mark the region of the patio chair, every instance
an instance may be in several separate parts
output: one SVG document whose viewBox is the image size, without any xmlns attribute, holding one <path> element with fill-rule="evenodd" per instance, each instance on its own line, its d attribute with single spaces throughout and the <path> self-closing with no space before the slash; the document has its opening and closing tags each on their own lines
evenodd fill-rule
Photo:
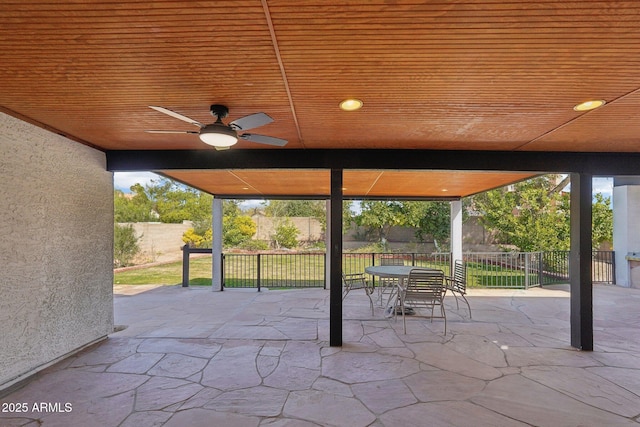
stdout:
<svg viewBox="0 0 640 427">
<path fill-rule="evenodd" d="M 400 310 L 402 314 L 404 332 L 406 335 L 406 322 L 405 307 L 410 307 L 415 309 L 417 315 L 418 309 L 423 308 L 429 310 L 429 313 L 422 316 L 430 318 L 432 323 L 433 318 L 444 318 L 444 333 L 446 336 L 446 314 L 444 306 L 444 298 L 447 290 L 444 281 L 444 273 L 439 270 L 412 269 L 409 274 L 404 291 L 400 292 Z M 439 314 L 434 310 L 439 306 Z"/>
<path fill-rule="evenodd" d="M 454 272 L 453 276 L 446 277 L 446 285 L 447 289 L 451 291 L 456 300 L 457 309 L 459 310 L 459 306 L 458 295 L 465 301 L 468 307 L 469 311 L 469 315 L 470 319 L 472 318 L 470 305 L 466 297 L 466 266 L 462 260 L 455 260 L 454 265 Z"/>
<path fill-rule="evenodd" d="M 399 279 L 395 278 L 379 278 L 378 295 L 378 300 L 380 305 L 383 306 L 383 299 L 385 294 L 388 294 L 387 302 L 387 306 L 390 304 L 392 299 L 395 295 Z M 380 257 L 380 265 L 404 265 L 404 261 L 402 258 L 392 257 Z"/>
<path fill-rule="evenodd" d="M 374 315 L 374 308 L 373 301 L 371 297 L 374 291 L 374 286 L 367 281 L 365 277 L 364 273 L 355 273 L 347 274 L 343 273 L 343 294 L 342 299 L 344 300 L 350 291 L 358 289 L 363 289 L 370 301 L 370 305 L 372 316 Z"/>
</svg>

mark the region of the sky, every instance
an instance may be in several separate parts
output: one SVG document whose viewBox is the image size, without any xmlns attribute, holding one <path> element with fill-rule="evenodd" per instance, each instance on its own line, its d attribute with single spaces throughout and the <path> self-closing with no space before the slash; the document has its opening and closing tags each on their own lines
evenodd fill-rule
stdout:
<svg viewBox="0 0 640 427">
<path fill-rule="evenodd" d="M 130 187 L 136 183 L 139 183 L 143 186 L 150 184 L 151 180 L 160 180 L 162 177 L 151 172 L 114 172 L 114 185 L 115 189 L 120 190 L 126 193 L 130 192 Z M 596 177 L 593 181 L 593 193 L 601 193 L 606 197 L 612 198 L 612 193 L 613 179 L 609 177 L 605 178 Z"/>
</svg>

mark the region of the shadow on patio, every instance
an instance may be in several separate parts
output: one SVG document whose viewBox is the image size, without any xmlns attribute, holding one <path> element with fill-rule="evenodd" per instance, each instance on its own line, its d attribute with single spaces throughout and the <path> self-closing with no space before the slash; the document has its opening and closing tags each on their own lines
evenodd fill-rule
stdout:
<svg viewBox="0 0 640 427">
<path fill-rule="evenodd" d="M 558 286 L 525 290 L 470 290 L 469 295 L 474 320 L 462 306 L 456 311 L 454 298 L 447 296 L 448 332 L 444 337 L 442 319 L 408 318 L 408 335 L 402 335 L 402 321 L 385 320 L 381 306 L 371 318 L 367 296 L 355 291 L 344 301 L 343 348 L 328 347 L 329 290 L 316 289 L 262 292 L 235 290 L 215 293 L 206 288 L 161 287 L 152 289 L 137 287 L 116 287 L 114 300 L 116 324 L 128 326 L 105 341 L 42 372 L 23 388 L 1 399 L 2 404 L 27 402 L 27 413 L 0 412 L 1 426 L 266 426 L 273 427 L 344 426 L 595 426 L 637 425 L 640 408 L 640 336 L 640 291 L 597 284 L 594 288 L 595 352 L 581 352 L 570 347 L 568 286 Z M 42 402 L 51 404 L 39 413 L 33 406 Z"/>
</svg>

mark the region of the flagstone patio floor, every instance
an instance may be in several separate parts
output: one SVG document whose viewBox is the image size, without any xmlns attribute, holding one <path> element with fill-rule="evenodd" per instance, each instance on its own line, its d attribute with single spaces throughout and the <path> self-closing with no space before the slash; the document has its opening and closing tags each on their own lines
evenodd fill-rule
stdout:
<svg viewBox="0 0 640 427">
<path fill-rule="evenodd" d="M 373 317 L 365 294 L 353 291 L 343 303 L 343 347 L 329 347 L 329 291 L 320 289 L 211 292 L 208 288 L 121 286 L 114 288 L 115 323 L 121 326 L 108 339 L 41 372 L 20 389 L 1 398 L 0 426 L 198 427 L 425 426 L 640 426 L 640 290 L 606 285 L 594 285 L 594 352 L 578 351 L 570 346 L 569 295 L 567 286 L 511 290 L 470 290 L 471 320 L 465 305 L 457 309 L 454 298 L 447 296 L 448 333 L 443 335 L 443 320 L 408 317 L 408 334 L 402 333 L 402 321 L 384 318 L 384 309 L 377 304 Z M 7 411 L 26 402 L 26 412 Z"/>
</svg>

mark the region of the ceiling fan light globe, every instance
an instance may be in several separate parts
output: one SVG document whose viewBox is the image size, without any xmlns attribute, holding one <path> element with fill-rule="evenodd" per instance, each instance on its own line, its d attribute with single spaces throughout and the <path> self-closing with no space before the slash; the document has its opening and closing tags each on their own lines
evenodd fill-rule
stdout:
<svg viewBox="0 0 640 427">
<path fill-rule="evenodd" d="M 226 125 L 210 124 L 202 128 L 199 134 L 200 139 L 207 144 L 216 147 L 229 147 L 237 143 L 238 138 L 236 132 Z"/>
</svg>

